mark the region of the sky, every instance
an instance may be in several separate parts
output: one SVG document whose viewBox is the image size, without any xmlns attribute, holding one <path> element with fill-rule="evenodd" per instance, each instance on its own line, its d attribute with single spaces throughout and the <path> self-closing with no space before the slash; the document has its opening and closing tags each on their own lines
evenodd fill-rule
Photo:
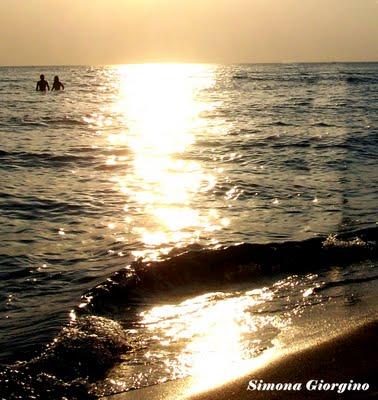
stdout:
<svg viewBox="0 0 378 400">
<path fill-rule="evenodd" d="M 23 65 L 112 64 L 155 62 L 189 62 L 220 63 L 364 61 L 378 61 L 378 0 L 0 0 L 0 65 Z"/>
</svg>

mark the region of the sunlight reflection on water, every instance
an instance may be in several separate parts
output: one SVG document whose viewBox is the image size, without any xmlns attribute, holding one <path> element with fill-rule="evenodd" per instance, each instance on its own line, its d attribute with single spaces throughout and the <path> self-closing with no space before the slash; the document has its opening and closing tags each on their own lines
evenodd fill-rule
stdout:
<svg viewBox="0 0 378 400">
<path fill-rule="evenodd" d="M 187 299 L 178 303 L 158 305 L 140 313 L 140 320 L 130 334 L 145 346 L 135 350 L 132 358 L 138 360 L 130 365 L 126 356 L 125 361 L 113 369 L 108 378 L 127 388 L 144 386 L 153 383 L 161 383 L 169 380 L 191 376 L 192 380 L 188 391 L 202 390 L 238 376 L 266 361 L 277 353 L 280 347 L 279 334 L 291 325 L 291 318 L 287 316 L 285 318 L 265 311 L 275 304 L 276 290 L 265 287 L 244 292 L 213 292 Z"/>
<path fill-rule="evenodd" d="M 196 133 L 205 128 L 206 122 L 200 117 L 200 113 L 213 107 L 211 102 L 204 102 L 199 99 L 198 93 L 214 84 L 214 71 L 211 66 L 189 65 L 158 65 L 151 64 L 118 67 L 115 71 L 120 82 L 119 98 L 113 107 L 116 112 L 124 115 L 125 131 L 118 134 L 111 133 L 107 139 L 112 146 L 127 146 L 132 152 L 132 170 L 115 178 L 120 192 L 124 194 L 127 202 L 137 204 L 141 209 L 142 219 L 135 215 L 130 222 L 132 231 L 143 243 L 145 250 L 132 252 L 134 256 L 142 256 L 152 259 L 159 255 L 154 249 L 164 244 L 165 248 L 158 251 L 166 252 L 173 247 L 195 242 L 202 233 L 221 229 L 229 224 L 229 220 L 220 217 L 215 210 L 199 211 L 193 205 L 193 199 L 199 193 L 205 193 L 213 189 L 217 182 L 217 173 L 205 171 L 199 162 L 185 160 L 184 153 L 196 140 Z M 108 158 L 108 163 L 113 164 L 116 156 Z"/>
<path fill-rule="evenodd" d="M 241 296 L 235 296 L 223 293 L 211 293 L 191 299 L 185 301 L 176 306 L 169 305 L 156 307 L 144 314 L 142 322 L 160 341 L 162 347 L 172 348 L 180 344 L 182 348 L 176 359 L 169 362 L 168 368 L 176 369 L 176 375 L 190 375 L 200 384 L 213 384 L 231 376 L 242 374 L 245 368 L 250 368 L 250 360 L 260 354 L 267 345 L 257 338 L 257 332 L 274 327 L 274 331 L 279 332 L 278 326 L 285 324 L 275 317 L 267 315 L 254 315 L 251 311 L 269 299 L 273 299 L 273 293 L 266 289 L 248 292 Z M 153 359 L 157 355 L 153 353 L 149 356 Z"/>
</svg>

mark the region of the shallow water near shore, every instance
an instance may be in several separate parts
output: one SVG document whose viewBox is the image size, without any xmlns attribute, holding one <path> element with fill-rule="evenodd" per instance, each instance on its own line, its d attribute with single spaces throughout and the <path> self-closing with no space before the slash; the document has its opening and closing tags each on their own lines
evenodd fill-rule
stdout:
<svg viewBox="0 0 378 400">
<path fill-rule="evenodd" d="M 197 374 L 221 365 L 236 369 L 296 332 L 295 342 L 327 334 L 310 321 L 328 324 L 333 318 L 350 325 L 377 313 L 373 295 L 376 286 L 378 63 L 350 64 L 214 65 L 138 65 L 95 67 L 0 67 L 0 181 L 0 297 L 0 362 L 8 365 L 18 360 L 39 359 L 33 368 L 70 384 L 74 378 L 63 371 L 50 370 L 63 351 L 50 346 L 51 355 L 40 358 L 47 343 L 67 343 L 67 338 L 81 338 L 80 352 L 108 349 L 109 355 L 99 369 L 102 375 L 85 381 L 83 370 L 76 373 L 94 395 L 124 391 Z M 35 93 L 35 82 L 41 72 L 49 79 L 57 73 L 67 90 L 61 93 Z M 124 339 L 120 343 L 111 334 L 113 329 Z M 263 247 L 238 247 L 239 243 L 256 244 Z M 100 341 L 90 345 L 90 335 L 96 335 Z M 323 248 L 337 249 L 318 257 Z"/>
<path fill-rule="evenodd" d="M 247 284 L 240 290 L 235 288 L 183 299 L 177 299 L 160 304 L 144 307 L 128 331 L 128 335 L 138 346 L 123 355 L 120 362 L 111 369 L 103 382 L 95 384 L 95 392 L 108 394 L 110 390 L 114 392 L 149 386 L 186 377 L 193 379 L 185 385 L 187 395 L 215 386 L 242 375 L 286 352 L 291 352 L 334 336 L 353 327 L 377 317 L 376 284 L 376 264 L 363 263 L 342 269 L 335 267 L 328 270 L 322 269 L 316 274 L 291 275 L 280 279 L 269 279 Z"/>
</svg>

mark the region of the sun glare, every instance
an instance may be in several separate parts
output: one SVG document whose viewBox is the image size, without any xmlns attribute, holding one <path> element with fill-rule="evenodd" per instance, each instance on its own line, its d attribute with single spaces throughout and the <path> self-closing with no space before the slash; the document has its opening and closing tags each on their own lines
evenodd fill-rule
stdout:
<svg viewBox="0 0 378 400">
<path fill-rule="evenodd" d="M 197 239 L 201 232 L 215 230 L 223 226 L 211 210 L 204 216 L 192 206 L 193 200 L 197 194 L 209 191 L 215 186 L 217 179 L 213 172 L 204 171 L 201 165 L 186 155 L 205 123 L 201 117 L 201 112 L 209 108 L 211 104 L 201 101 L 199 97 L 201 91 L 212 86 L 214 82 L 214 70 L 212 66 L 179 64 L 147 64 L 114 67 L 119 83 L 119 95 L 113 107 L 113 112 L 121 116 L 125 131 L 108 135 L 108 142 L 112 147 L 125 146 L 131 151 L 131 160 L 132 170 L 115 178 L 119 189 L 125 196 L 127 203 L 141 208 L 142 221 L 138 225 L 138 219 L 134 217 L 132 230 L 145 245 L 152 247 L 170 243 L 171 246 L 183 245 Z M 115 158 L 111 156 L 107 161 L 108 166 L 115 163 Z"/>
<path fill-rule="evenodd" d="M 188 394 L 204 390 L 239 376 L 265 363 L 278 352 L 278 342 L 265 352 L 260 351 L 259 332 L 269 327 L 278 331 L 286 326 L 287 322 L 268 315 L 255 314 L 251 312 L 264 302 L 267 297 L 271 298 L 273 294 L 265 289 L 257 289 L 238 296 L 220 292 L 210 293 L 187 300 L 179 304 L 158 306 L 141 314 L 143 324 L 164 349 L 175 349 L 177 354 L 166 367 L 173 370 L 177 377 L 189 375 L 193 378 L 187 388 Z M 147 357 L 153 358 L 158 355 L 152 351 Z"/>
</svg>

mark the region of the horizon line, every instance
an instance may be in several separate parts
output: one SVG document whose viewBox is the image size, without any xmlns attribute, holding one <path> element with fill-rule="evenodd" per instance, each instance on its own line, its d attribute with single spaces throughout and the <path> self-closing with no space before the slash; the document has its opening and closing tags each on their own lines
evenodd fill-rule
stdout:
<svg viewBox="0 0 378 400">
<path fill-rule="evenodd" d="M 128 65 L 142 65 L 157 64 L 164 65 L 164 64 L 203 65 L 261 65 L 304 64 L 341 64 L 372 63 L 378 63 L 378 59 L 376 60 L 356 60 L 342 61 L 338 60 L 332 61 L 277 61 L 265 62 L 261 61 L 257 62 L 210 62 L 166 61 L 155 62 L 157 61 L 146 62 L 113 63 L 102 63 L 84 64 L 80 63 L 66 64 L 30 64 L 0 65 L 0 68 L 13 68 L 17 67 L 21 68 L 34 67 L 32 68 L 43 67 L 106 67 Z"/>
</svg>

